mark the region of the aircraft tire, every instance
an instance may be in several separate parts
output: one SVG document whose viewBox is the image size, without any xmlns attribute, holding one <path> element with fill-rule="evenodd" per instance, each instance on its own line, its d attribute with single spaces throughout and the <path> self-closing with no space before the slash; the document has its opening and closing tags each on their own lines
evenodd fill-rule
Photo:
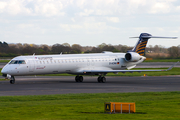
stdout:
<svg viewBox="0 0 180 120">
<path fill-rule="evenodd" d="M 15 80 L 14 76 L 12 76 L 10 82 L 12 84 L 16 83 L 15 82 Z"/>
<path fill-rule="evenodd" d="M 101 81 L 101 79 L 100 75 L 97 79 L 97 80 L 100 84 Z"/>
<path fill-rule="evenodd" d="M 101 80 L 102 83 L 105 83 L 106 82 L 106 78 L 104 77 L 102 77 Z"/>
<path fill-rule="evenodd" d="M 83 76 L 79 76 L 79 82 L 83 82 Z"/>
<path fill-rule="evenodd" d="M 76 76 L 75 79 L 76 82 L 79 82 L 79 76 Z"/>
<path fill-rule="evenodd" d="M 15 83 L 15 80 L 10 80 L 10 83 L 13 84 Z"/>
</svg>

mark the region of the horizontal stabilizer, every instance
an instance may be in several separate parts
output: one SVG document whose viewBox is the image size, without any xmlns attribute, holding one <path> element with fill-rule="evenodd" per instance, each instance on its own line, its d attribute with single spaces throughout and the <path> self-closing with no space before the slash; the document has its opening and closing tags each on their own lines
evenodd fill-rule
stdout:
<svg viewBox="0 0 180 120">
<path fill-rule="evenodd" d="M 154 38 L 159 38 L 172 39 L 177 39 L 179 37 L 166 37 L 154 36 L 141 36 L 141 38 L 149 38 L 147 39 Z M 140 38 L 138 37 L 129 37 L 132 38 Z"/>
</svg>

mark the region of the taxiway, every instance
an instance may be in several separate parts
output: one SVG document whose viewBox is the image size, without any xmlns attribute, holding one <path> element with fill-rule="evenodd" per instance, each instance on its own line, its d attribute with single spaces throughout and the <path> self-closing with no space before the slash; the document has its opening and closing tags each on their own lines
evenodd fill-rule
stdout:
<svg viewBox="0 0 180 120">
<path fill-rule="evenodd" d="M 16 77 L 16 83 L 14 84 L 10 84 L 9 81 L 0 81 L 0 96 L 21 95 L 43 95 L 58 94 L 79 93 L 99 93 L 130 92 L 148 92 L 153 91 L 151 92 L 164 91 L 180 91 L 180 76 L 171 76 L 149 77 L 150 76 L 142 77 L 106 77 L 107 81 L 106 83 L 98 83 L 97 81 L 97 77 L 91 77 L 85 76 L 84 78 L 84 82 L 82 83 L 76 83 L 73 76 L 40 76 L 36 77 L 32 76 L 19 76 L 21 77 Z"/>
</svg>

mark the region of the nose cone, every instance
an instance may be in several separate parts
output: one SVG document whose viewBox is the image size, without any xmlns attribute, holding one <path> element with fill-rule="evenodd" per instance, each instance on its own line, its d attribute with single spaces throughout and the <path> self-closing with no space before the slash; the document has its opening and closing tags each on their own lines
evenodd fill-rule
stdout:
<svg viewBox="0 0 180 120">
<path fill-rule="evenodd" d="M 1 71 L 2 74 L 8 74 L 8 71 L 7 66 L 4 66 Z"/>
</svg>

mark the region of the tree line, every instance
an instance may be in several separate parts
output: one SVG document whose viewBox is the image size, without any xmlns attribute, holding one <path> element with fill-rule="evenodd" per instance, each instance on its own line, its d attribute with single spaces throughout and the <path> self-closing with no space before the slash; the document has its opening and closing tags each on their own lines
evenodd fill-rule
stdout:
<svg viewBox="0 0 180 120">
<path fill-rule="evenodd" d="M 31 55 L 35 53 L 36 55 L 47 54 L 61 54 L 59 53 L 65 54 L 69 54 L 88 53 L 100 53 L 103 51 L 121 52 L 126 53 L 127 51 L 132 49 L 134 47 L 118 44 L 120 45 L 114 45 L 102 43 L 102 44 L 95 46 L 97 47 L 89 46 L 82 46 L 78 44 L 75 44 L 71 45 L 67 43 L 65 43 L 61 44 L 57 43 L 51 46 L 49 45 L 41 44 L 43 45 L 29 44 L 23 44 L 19 43 L 15 44 L 9 44 L 5 42 L 0 42 L 0 57 L 14 57 L 20 55 Z M 150 45 L 146 47 L 145 55 L 146 57 L 157 58 L 180 58 L 180 45 L 176 46 L 171 46 L 173 47 L 166 48 L 163 46 L 159 45 L 155 45 L 155 46 Z"/>
</svg>

